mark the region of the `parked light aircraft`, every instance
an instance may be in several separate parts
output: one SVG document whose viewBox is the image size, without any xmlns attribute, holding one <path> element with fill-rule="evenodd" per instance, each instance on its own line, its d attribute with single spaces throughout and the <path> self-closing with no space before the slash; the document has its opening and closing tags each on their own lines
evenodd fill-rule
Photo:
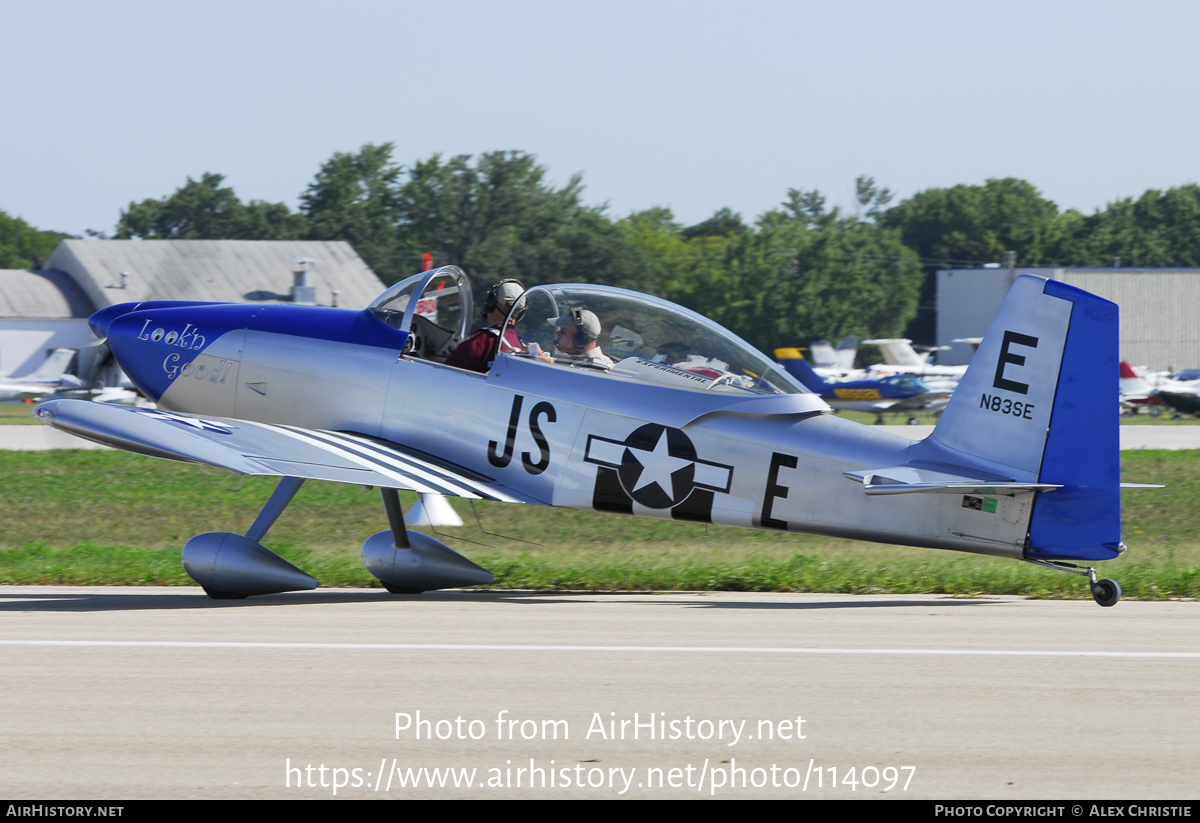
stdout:
<svg viewBox="0 0 1200 823">
<path fill-rule="evenodd" d="M 910 374 L 925 378 L 940 378 L 950 380 L 960 380 L 966 370 L 967 366 L 939 366 L 929 362 L 929 352 L 944 349 L 949 347 L 925 347 L 925 353 L 917 353 L 909 339 L 871 339 L 862 342 L 878 346 L 884 358 L 884 363 L 872 365 L 869 370 L 875 375 Z"/>
<path fill-rule="evenodd" d="M 901 413 L 944 408 L 951 395 L 952 391 L 934 391 L 916 377 L 906 374 L 892 375 L 880 378 L 831 382 L 823 379 L 795 347 L 775 349 L 776 359 L 790 375 L 811 391 L 819 395 L 834 409 L 870 412 L 876 414 L 876 424 L 882 424 L 884 413 Z M 909 423 L 915 425 L 920 420 L 910 416 Z"/>
<path fill-rule="evenodd" d="M 1176 419 L 1183 414 L 1192 414 L 1200 417 L 1200 386 L 1187 390 L 1176 390 L 1162 389 L 1156 390 L 1156 396 L 1161 398 L 1162 402 L 1174 410 Z"/>
<path fill-rule="evenodd" d="M 1188 369 L 1181 372 L 1158 378 L 1152 395 L 1174 411 L 1174 416 L 1177 420 L 1182 414 L 1191 414 L 1200 416 L 1200 369 Z"/>
<path fill-rule="evenodd" d="M 812 357 L 812 366 L 818 375 L 827 378 L 848 378 L 855 370 L 854 362 L 856 358 L 859 338 L 855 335 L 847 335 L 839 343 L 835 350 L 827 341 L 814 341 L 810 343 L 809 350 Z"/>
<path fill-rule="evenodd" d="M 184 569 L 215 598 L 229 598 L 316 587 L 317 581 L 262 545 L 265 534 L 307 478 L 380 487 L 390 529 L 369 537 L 361 549 L 365 565 L 392 593 L 491 583 L 492 575 L 438 540 L 406 529 L 396 489 L 772 530 L 792 531 L 1001 556 L 1087 576 L 1097 603 L 1115 605 L 1121 588 L 1079 562 L 1114 559 L 1122 552 L 1117 414 L 1117 305 L 1064 283 L 1027 275 L 1016 279 L 973 363 L 931 436 L 918 442 L 839 418 L 768 358 L 708 319 L 659 299 L 609 287 L 566 284 L 530 288 L 508 314 L 523 348 L 496 353 L 486 374 L 449 367 L 442 362 L 469 331 L 473 316 L 467 277 L 447 266 L 397 283 L 364 310 L 270 304 L 128 303 L 102 309 L 89 320 L 97 334 L 106 337 L 122 369 L 159 409 L 135 409 L 68 400 L 47 401 L 34 412 L 43 423 L 127 451 L 282 479 L 246 535 L 218 531 L 193 537 L 183 548 Z M 556 318 L 581 317 L 578 308 L 594 312 L 601 322 L 600 345 L 614 367 L 544 362 L 526 352 L 553 347 Z"/>
<path fill-rule="evenodd" d="M 18 402 L 50 395 L 60 388 L 83 389 L 85 385 L 76 377 L 65 373 L 76 353 L 75 349 L 63 348 L 55 348 L 35 371 L 20 378 L 4 377 L 0 379 L 0 402 Z"/>
<path fill-rule="evenodd" d="M 1161 415 L 1163 400 L 1157 396 L 1125 360 L 1119 362 L 1119 403 L 1122 414 L 1132 414 L 1136 415 L 1141 407 L 1145 407 L 1151 416 L 1157 416 Z"/>
</svg>

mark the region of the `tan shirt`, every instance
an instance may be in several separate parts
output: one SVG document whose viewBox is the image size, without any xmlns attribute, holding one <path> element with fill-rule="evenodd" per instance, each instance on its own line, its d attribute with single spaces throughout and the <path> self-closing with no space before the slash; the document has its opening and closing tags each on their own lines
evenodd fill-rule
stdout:
<svg viewBox="0 0 1200 823">
<path fill-rule="evenodd" d="M 579 365 L 602 368 L 606 370 L 613 368 L 615 364 L 613 360 L 603 353 L 599 347 L 593 348 L 577 354 L 569 354 L 555 347 L 553 354 L 553 358 L 556 363 L 566 365 Z"/>
</svg>

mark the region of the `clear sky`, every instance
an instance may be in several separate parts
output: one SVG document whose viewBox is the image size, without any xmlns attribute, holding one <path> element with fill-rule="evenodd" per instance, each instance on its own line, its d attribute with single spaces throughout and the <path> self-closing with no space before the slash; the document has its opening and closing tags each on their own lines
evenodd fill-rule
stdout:
<svg viewBox="0 0 1200 823">
<path fill-rule="evenodd" d="M 1090 212 L 1113 199 L 1198 180 L 1200 4 L 1180 2 L 960 2 L 654 2 L 462 2 L 206 0 L 202 2 L 0 0 L 4 36 L 0 208 L 41 228 L 80 233 L 89 228 L 110 231 L 129 201 L 165 195 L 207 171 L 223 173 L 242 199 L 282 201 L 292 205 L 331 154 L 391 140 L 402 164 L 433 155 L 519 149 L 536 154 L 559 184 L 582 171 L 588 202 L 606 203 L 614 216 L 657 205 L 670 206 L 681 221 L 694 224 L 725 205 L 750 218 L 782 201 L 788 188 L 819 189 L 834 203 L 850 207 L 855 176 L 869 174 L 904 197 L 922 189 L 1008 176 L 1026 178 L 1062 207 Z"/>
</svg>

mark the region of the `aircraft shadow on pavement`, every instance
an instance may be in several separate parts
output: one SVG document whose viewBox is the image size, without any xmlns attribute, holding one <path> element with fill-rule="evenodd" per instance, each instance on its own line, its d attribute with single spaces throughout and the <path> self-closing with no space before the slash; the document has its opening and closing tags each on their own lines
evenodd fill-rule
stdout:
<svg viewBox="0 0 1200 823">
<path fill-rule="evenodd" d="M 999 605 L 1002 601 L 979 599 L 942 598 L 944 599 L 882 600 L 846 600 L 815 602 L 715 602 L 687 604 L 687 608 L 728 609 L 783 609 L 788 610 L 921 607 Z"/>
<path fill-rule="evenodd" d="M 398 608 L 410 603 L 437 602 L 526 605 L 584 604 L 597 599 L 617 599 L 650 594 L 687 595 L 692 593 L 608 592 L 459 591 L 432 592 L 416 595 L 393 595 L 380 590 L 322 590 L 315 592 L 298 592 L 250 597 L 243 600 L 213 600 L 197 590 L 183 588 L 177 594 L 88 591 L 73 592 L 6 592 L 0 587 L 0 612 L 86 612 L 279 607 L 301 605 L 316 608 L 322 605 L 394 603 Z M 790 610 L 998 605 L 1003 601 L 992 600 L 937 598 L 871 600 L 844 599 L 810 602 L 764 602 L 745 599 L 699 602 L 654 599 L 642 601 L 643 605 L 714 609 L 749 609 Z M 710 593 L 695 593 L 699 598 Z"/>
<path fill-rule="evenodd" d="M 302 605 L 316 609 L 323 605 L 365 603 L 393 603 L 402 607 L 405 603 L 436 602 L 470 603 L 475 602 L 529 602 L 530 592 L 433 592 L 416 595 L 394 595 L 381 590 L 361 590 L 298 592 L 248 597 L 242 600 L 213 600 L 197 590 L 183 589 L 177 594 L 113 592 L 45 593 L 5 592 L 0 587 L 0 612 L 67 612 L 134 611 L 273 607 Z M 547 593 L 547 597 L 535 598 L 538 603 L 559 603 L 584 602 L 578 599 L 562 598 L 561 593 Z M 556 601 L 549 599 L 555 594 L 559 596 Z"/>
</svg>

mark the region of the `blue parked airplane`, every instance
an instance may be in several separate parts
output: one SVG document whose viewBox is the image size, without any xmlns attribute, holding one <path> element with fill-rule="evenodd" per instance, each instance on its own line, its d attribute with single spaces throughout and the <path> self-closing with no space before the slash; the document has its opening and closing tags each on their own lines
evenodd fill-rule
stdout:
<svg viewBox="0 0 1200 823">
<path fill-rule="evenodd" d="M 905 374 L 862 380 L 831 382 L 819 376 L 797 348 L 777 348 L 775 352 L 776 359 L 787 372 L 811 391 L 819 395 L 834 409 L 870 412 L 876 414 L 875 424 L 883 424 L 883 413 L 900 413 L 943 409 L 953 392 L 932 390 L 918 378 Z M 914 425 L 920 421 L 911 416 L 907 422 Z"/>
<path fill-rule="evenodd" d="M 210 532 L 189 539 L 181 555 L 187 573 L 217 599 L 316 587 L 316 580 L 262 545 L 267 532 L 306 479 L 379 487 L 390 528 L 365 540 L 362 561 L 389 591 L 401 593 L 492 582 L 492 575 L 433 537 L 406 530 L 396 489 L 770 530 L 792 531 L 1000 556 L 1087 576 L 1098 604 L 1115 605 L 1121 589 L 1080 562 L 1114 559 L 1122 554 L 1117 404 L 1118 306 L 1072 286 L 1033 276 L 1018 277 L 932 435 L 917 441 L 837 418 L 823 400 L 745 342 L 706 318 L 657 298 L 608 287 L 566 284 L 535 287 L 516 297 L 495 322 L 496 293 L 485 308 L 496 348 L 471 371 L 445 362 L 470 332 L 474 319 L 467 276 L 450 266 L 398 282 L 364 310 L 279 304 L 127 303 L 100 310 L 89 321 L 131 379 L 159 408 L 134 409 L 55 399 L 35 409 L 40 422 L 127 451 L 282 479 L 248 533 Z"/>
</svg>

